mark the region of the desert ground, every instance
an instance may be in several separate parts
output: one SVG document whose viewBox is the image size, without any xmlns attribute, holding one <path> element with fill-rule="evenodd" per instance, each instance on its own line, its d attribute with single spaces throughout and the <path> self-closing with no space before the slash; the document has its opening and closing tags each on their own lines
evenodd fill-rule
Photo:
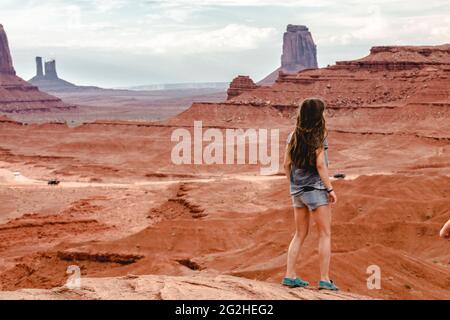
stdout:
<svg viewBox="0 0 450 320">
<path fill-rule="evenodd" d="M 438 238 L 439 229 L 450 217 L 450 146 L 449 45 L 431 48 L 377 48 L 366 58 L 333 66 L 280 77 L 274 85 L 245 92 L 225 103 L 195 103 L 188 109 L 166 120 L 152 122 L 98 121 L 71 127 L 63 123 L 25 124 L 3 117 L 0 121 L 0 280 L 0 298 L 163 298 L 361 299 L 450 299 L 450 242 Z M 279 285 L 284 273 L 287 247 L 294 232 L 293 219 L 287 180 L 282 173 L 261 176 L 260 165 L 174 164 L 171 160 L 172 132 L 181 127 L 193 132 L 194 121 L 201 120 L 205 128 L 232 129 L 266 128 L 280 130 L 279 159 L 281 163 L 287 135 L 294 127 L 298 101 L 310 95 L 323 97 L 328 104 L 326 118 L 329 131 L 330 174 L 345 173 L 345 179 L 335 179 L 333 184 L 340 200 L 333 207 L 331 278 L 342 288 L 339 294 L 323 294 L 314 289 L 286 290 Z M 313 225 L 297 266 L 299 275 L 315 284 L 319 277 L 316 229 Z M 73 292 L 64 287 L 68 277 L 66 270 L 71 264 L 81 267 L 82 288 Z M 367 268 L 372 265 L 380 266 L 381 289 L 367 288 Z M 54 177 L 62 181 L 57 187 L 46 182 Z M 112 289 L 123 293 L 108 294 Z"/>
</svg>

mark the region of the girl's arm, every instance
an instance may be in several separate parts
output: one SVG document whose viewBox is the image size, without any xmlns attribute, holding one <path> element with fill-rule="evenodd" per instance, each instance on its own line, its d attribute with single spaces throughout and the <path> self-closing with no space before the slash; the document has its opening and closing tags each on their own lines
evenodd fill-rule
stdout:
<svg viewBox="0 0 450 320">
<path fill-rule="evenodd" d="M 443 238 L 450 239 L 450 219 L 443 227 L 440 232 L 440 236 Z"/>
<path fill-rule="evenodd" d="M 288 145 L 289 147 L 288 143 L 286 146 L 284 158 L 284 162 L 283 165 L 285 174 L 288 180 L 290 181 L 290 177 L 291 161 L 290 155 L 288 151 Z"/>
<path fill-rule="evenodd" d="M 328 168 L 325 161 L 325 153 L 323 148 L 321 148 L 316 150 L 316 166 L 320 177 L 324 183 L 327 190 L 331 190 L 333 189 L 329 176 Z M 330 199 L 332 203 L 336 203 L 337 202 L 337 198 L 336 193 L 333 191 L 328 193 L 331 199 Z"/>
</svg>

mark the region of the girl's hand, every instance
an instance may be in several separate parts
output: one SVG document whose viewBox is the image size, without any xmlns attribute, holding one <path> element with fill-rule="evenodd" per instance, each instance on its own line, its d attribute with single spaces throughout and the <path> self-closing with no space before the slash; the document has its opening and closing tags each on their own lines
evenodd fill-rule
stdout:
<svg viewBox="0 0 450 320">
<path fill-rule="evenodd" d="M 334 204 L 337 203 L 337 196 L 335 192 L 336 191 L 331 191 L 333 192 L 328 193 L 329 201 Z"/>
</svg>

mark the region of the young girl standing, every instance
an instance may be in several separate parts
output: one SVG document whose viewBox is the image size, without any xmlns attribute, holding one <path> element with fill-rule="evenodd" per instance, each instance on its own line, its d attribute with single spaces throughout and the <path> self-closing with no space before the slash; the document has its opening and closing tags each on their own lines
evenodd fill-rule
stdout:
<svg viewBox="0 0 450 320">
<path fill-rule="evenodd" d="M 319 254 L 321 278 L 318 285 L 319 289 L 332 290 L 339 290 L 329 277 L 329 269 L 331 253 L 331 212 L 330 203 L 336 203 L 337 197 L 333 189 L 328 172 L 328 143 L 326 138 L 327 134 L 324 116 L 325 104 L 321 99 L 312 98 L 304 100 L 300 107 L 295 129 L 289 136 L 285 154 L 284 168 L 290 183 L 290 192 L 292 200 L 296 225 L 296 232 L 289 246 L 287 258 L 287 269 L 286 276 L 283 280 L 283 285 L 291 287 L 307 287 L 309 283 L 296 276 L 295 264 L 301 248 L 308 234 L 310 217 L 315 221 L 319 234 Z"/>
</svg>

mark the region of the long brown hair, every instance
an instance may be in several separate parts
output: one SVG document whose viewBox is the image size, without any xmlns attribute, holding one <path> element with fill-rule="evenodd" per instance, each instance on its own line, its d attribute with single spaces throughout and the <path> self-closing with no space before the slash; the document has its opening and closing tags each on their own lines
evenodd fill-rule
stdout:
<svg viewBox="0 0 450 320">
<path fill-rule="evenodd" d="M 288 150 L 291 160 L 291 164 L 298 168 L 308 169 L 312 169 L 316 168 L 316 150 L 322 147 L 326 136 L 326 126 L 323 114 L 325 109 L 325 104 L 321 99 L 315 98 L 310 98 L 304 100 L 300 106 L 297 118 L 296 126 L 289 143 Z"/>
</svg>

